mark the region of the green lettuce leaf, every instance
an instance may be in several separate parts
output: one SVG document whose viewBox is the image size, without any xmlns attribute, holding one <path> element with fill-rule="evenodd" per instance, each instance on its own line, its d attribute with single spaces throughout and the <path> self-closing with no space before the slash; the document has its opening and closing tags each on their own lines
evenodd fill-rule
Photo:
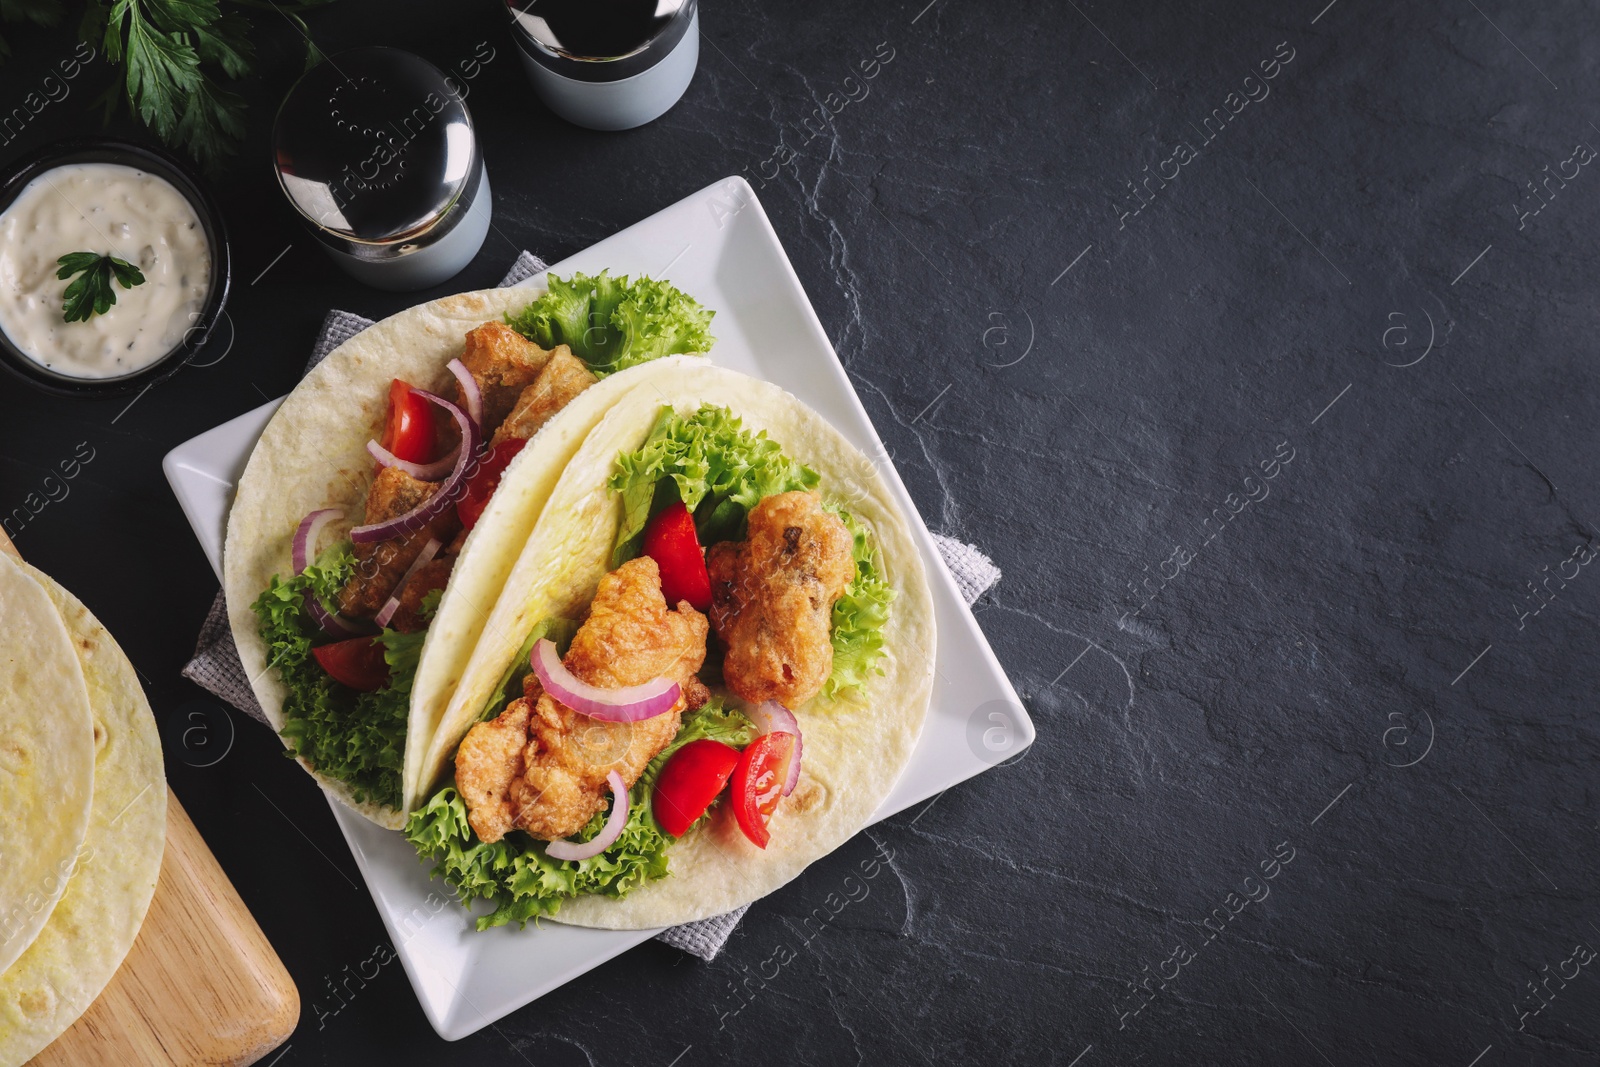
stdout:
<svg viewBox="0 0 1600 1067">
<path fill-rule="evenodd" d="M 638 555 L 649 516 L 674 499 L 681 500 L 693 514 L 702 545 L 743 538 L 747 511 L 766 496 L 788 491 L 814 489 L 820 481 L 818 473 L 784 455 L 780 445 L 767 437 L 765 431 L 753 434 L 742 428 L 741 420 L 725 408 L 705 405 L 687 418 L 664 406 L 651 433 L 639 450 L 619 455 L 607 487 L 623 495 L 624 519 L 615 542 L 612 568 Z"/>
<path fill-rule="evenodd" d="M 470 830 L 464 802 L 453 785 L 443 787 L 409 817 L 403 832 L 423 860 L 434 864 L 429 876 L 443 878 L 469 913 L 480 900 L 489 903 L 491 909 L 474 917 L 477 930 L 557 914 L 564 901 L 580 895 L 601 894 L 620 898 L 639 885 L 668 874 L 667 849 L 673 840 L 657 824 L 652 811 L 653 783 L 670 756 L 691 740 L 710 738 L 741 747 L 754 738 L 755 729 L 742 714 L 725 708 L 715 697 L 683 723 L 672 744 L 654 758 L 631 789 L 629 819 L 617 841 L 598 856 L 582 861 L 557 861 L 546 855 L 543 843 L 518 830 L 490 845 L 477 840 Z M 602 810 L 576 836 L 579 841 L 591 839 L 604 827 L 608 812 Z"/>
<path fill-rule="evenodd" d="M 268 662 L 286 686 L 281 735 L 288 743 L 287 755 L 302 757 L 319 773 L 349 785 L 355 799 L 396 807 L 401 803 L 401 776 L 411 691 L 426 632 L 400 633 L 386 628 L 378 636 L 391 672 L 388 685 L 373 693 L 360 693 L 332 680 L 315 661 L 310 649 L 329 640 L 305 608 L 306 596 L 315 596 L 329 609 L 353 569 L 352 546 L 347 542 L 328 548 L 298 576 L 286 579 L 276 575 L 253 605 L 268 652 Z M 425 618 L 437 608 L 438 597 L 430 595 L 421 606 Z"/>
<path fill-rule="evenodd" d="M 823 695 L 831 698 L 841 691 L 863 685 L 870 675 L 883 673 L 877 663 L 883 655 L 883 629 L 887 622 L 895 592 L 882 575 L 875 548 L 866 529 L 852 516 L 841 508 L 829 506 L 829 510 L 838 516 L 853 536 L 853 555 L 856 573 L 833 608 L 831 638 L 834 654 L 832 671 L 823 688 Z"/>
<path fill-rule="evenodd" d="M 565 343 L 597 376 L 604 376 L 666 355 L 708 352 L 714 342 L 708 328 L 714 314 L 669 283 L 643 277 L 631 282 L 627 276 L 613 277 L 604 271 L 595 277 L 576 272 L 568 281 L 550 275 L 547 293 L 517 314 L 505 317 L 509 325 L 545 349 Z"/>
</svg>

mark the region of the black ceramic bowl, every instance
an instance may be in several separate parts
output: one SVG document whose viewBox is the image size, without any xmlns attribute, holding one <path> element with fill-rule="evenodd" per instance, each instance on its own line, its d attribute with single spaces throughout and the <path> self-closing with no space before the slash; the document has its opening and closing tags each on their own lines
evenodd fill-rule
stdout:
<svg viewBox="0 0 1600 1067">
<path fill-rule="evenodd" d="M 111 163 L 134 167 L 165 179 L 187 198 L 201 221 L 211 252 L 210 289 L 198 320 L 187 330 L 183 341 L 165 356 L 134 373 L 112 378 L 86 379 L 55 373 L 22 353 L 0 330 L 0 365 L 17 377 L 47 392 L 65 396 L 102 397 L 127 393 L 163 381 L 191 362 L 203 361 L 202 355 L 223 318 L 230 285 L 231 261 L 225 226 L 220 210 L 198 177 L 178 158 L 155 146 L 109 138 L 83 138 L 55 142 L 29 153 L 0 170 L 0 212 L 6 211 L 29 182 L 44 172 L 62 165 L 84 163 Z M 222 344 L 231 343 L 231 337 L 222 336 Z M 232 327 L 224 326 L 221 332 L 226 335 Z"/>
</svg>

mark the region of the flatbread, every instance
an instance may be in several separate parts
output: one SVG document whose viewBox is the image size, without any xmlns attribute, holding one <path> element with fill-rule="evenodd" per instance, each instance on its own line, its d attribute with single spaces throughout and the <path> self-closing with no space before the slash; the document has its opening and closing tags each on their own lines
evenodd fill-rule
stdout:
<svg viewBox="0 0 1600 1067">
<path fill-rule="evenodd" d="M 324 532 L 323 544 L 332 544 L 360 521 L 374 466 L 365 442 L 381 436 L 390 380 L 397 378 L 451 396 L 453 380 L 445 365 L 462 352 L 466 332 L 522 308 L 540 296 L 538 289 L 510 288 L 457 294 L 408 309 L 377 323 L 338 347 L 305 377 L 272 417 L 252 454 L 236 490 L 224 548 L 224 585 L 231 629 L 256 696 L 275 730 L 282 730 L 286 688 L 267 664 L 267 650 L 250 606 L 276 575 L 290 575 L 293 533 L 306 514 L 318 508 L 343 507 L 347 517 Z M 328 793 L 380 825 L 396 830 L 405 823 L 403 809 L 414 802 L 423 749 L 441 715 L 444 696 L 455 684 L 499 592 L 565 462 L 615 398 L 627 390 L 631 371 L 624 371 L 584 391 L 544 427 L 508 467 L 486 511 L 467 538 L 427 637 L 414 686 L 406 749 L 402 810 L 355 798 L 347 784 L 318 774 L 302 761 Z"/>
<path fill-rule="evenodd" d="M 833 700 L 820 696 L 795 711 L 804 741 L 801 781 L 772 817 L 772 840 L 764 851 L 747 842 L 722 804 L 717 816 L 677 841 L 668 852 L 670 875 L 634 888 L 626 897 L 588 896 L 564 902 L 554 919 L 569 924 L 617 929 L 642 929 L 678 924 L 728 912 L 774 891 L 859 831 L 895 785 L 911 756 L 926 716 L 933 683 L 936 631 L 932 598 L 908 522 L 873 463 L 818 414 L 777 386 L 726 369 L 699 364 L 635 390 L 616 403 L 567 466 L 472 656 L 433 745 L 447 756 L 476 719 L 533 625 L 551 615 L 574 617 L 588 604 L 608 566 L 621 515 L 620 497 L 603 486 L 619 453 L 641 447 L 665 403 L 686 415 L 706 403 L 728 407 L 750 432 L 765 430 L 791 457 L 819 471 L 824 500 L 844 505 L 875 537 L 884 574 L 896 593 L 884 635 L 883 674 Z"/>
<path fill-rule="evenodd" d="M 38 936 L 67 886 L 89 823 L 94 785 L 95 736 L 88 693 L 73 641 L 43 586 L 7 554 L 0 552 L 0 619 L 5 623 L 0 645 L 0 835 L 0 973 L 12 965 Z"/>
<path fill-rule="evenodd" d="M 77 866 L 47 924 L 22 956 L 0 976 L 0 1067 L 23 1064 L 68 1028 L 100 994 L 132 947 L 158 882 L 165 841 L 166 791 L 158 730 L 133 667 L 113 638 L 81 602 L 38 570 L 24 568 L 45 588 L 76 649 L 92 715 L 94 799 Z"/>
</svg>

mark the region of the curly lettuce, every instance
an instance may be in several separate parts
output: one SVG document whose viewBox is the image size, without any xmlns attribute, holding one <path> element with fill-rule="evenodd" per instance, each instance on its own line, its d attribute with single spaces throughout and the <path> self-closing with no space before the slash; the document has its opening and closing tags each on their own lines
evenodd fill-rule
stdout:
<svg viewBox="0 0 1600 1067">
<path fill-rule="evenodd" d="M 543 843 L 518 830 L 489 845 L 472 835 L 465 804 L 453 784 L 443 787 L 409 817 L 403 832 L 421 858 L 434 864 L 429 877 L 441 877 L 470 913 L 479 902 L 487 902 L 491 909 L 474 917 L 478 931 L 514 922 L 523 927 L 531 919 L 556 915 L 564 901 L 580 895 L 601 894 L 620 898 L 639 885 L 668 874 L 667 848 L 673 840 L 656 822 L 652 808 L 653 785 L 666 761 L 686 743 L 708 737 L 740 748 L 754 739 L 755 729 L 741 713 L 727 709 L 715 697 L 684 721 L 673 742 L 652 760 L 630 791 L 629 819 L 617 840 L 600 855 L 581 861 L 559 861 L 547 856 Z M 580 842 L 599 834 L 609 813 L 602 810 L 575 837 Z"/>
<path fill-rule="evenodd" d="M 871 675 L 883 673 L 878 664 L 883 654 L 883 630 L 887 622 L 895 592 L 882 575 L 875 548 L 865 527 L 843 509 L 829 506 L 829 510 L 838 516 L 852 535 L 855 575 L 833 608 L 831 639 L 834 655 L 833 668 L 823 688 L 824 696 L 831 698 L 842 691 L 863 685 Z"/>
<path fill-rule="evenodd" d="M 600 377 L 667 355 L 708 352 L 715 340 L 708 332 L 713 313 L 669 283 L 645 277 L 632 281 L 626 276 L 612 277 L 606 270 L 595 276 L 576 273 L 567 281 L 550 275 L 546 293 L 517 314 L 506 314 L 508 325 L 546 349 L 565 344 Z"/>
<path fill-rule="evenodd" d="M 624 516 L 614 548 L 612 567 L 638 556 L 649 517 L 672 500 L 681 500 L 693 514 L 700 541 L 705 545 L 743 537 L 747 512 L 766 496 L 789 491 L 814 489 L 821 479 L 817 472 L 785 456 L 780 445 L 763 431 L 753 434 L 742 428 L 741 420 L 725 408 L 705 405 L 689 416 L 680 416 L 670 407 L 663 407 L 647 440 L 637 451 L 620 454 L 606 486 L 622 495 Z"/>
<path fill-rule="evenodd" d="M 352 546 L 347 542 L 328 548 L 299 575 L 286 579 L 276 575 L 253 605 L 268 652 L 268 666 L 276 670 L 287 691 L 282 709 L 284 724 L 279 734 L 288 742 L 287 755 L 304 758 L 317 773 L 347 784 L 354 798 L 396 808 L 401 804 L 401 777 L 411 692 L 426 632 L 406 633 L 385 629 L 378 635 L 391 673 L 387 686 L 373 693 L 357 692 L 333 680 L 317 663 L 310 649 L 329 640 L 306 609 L 306 597 L 315 597 L 329 609 L 354 568 Z M 427 617 L 437 608 L 438 596 L 431 593 L 422 603 L 421 613 Z"/>
</svg>

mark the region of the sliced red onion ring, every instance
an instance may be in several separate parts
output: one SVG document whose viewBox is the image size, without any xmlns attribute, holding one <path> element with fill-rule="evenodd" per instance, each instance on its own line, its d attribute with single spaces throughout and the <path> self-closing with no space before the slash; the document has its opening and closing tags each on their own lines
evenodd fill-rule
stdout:
<svg viewBox="0 0 1600 1067">
<path fill-rule="evenodd" d="M 367 451 L 382 466 L 399 468 L 413 478 L 425 481 L 437 481 L 448 473 L 454 466 L 459 455 L 459 447 L 441 459 L 425 464 L 420 464 L 400 459 L 376 441 L 370 439 L 367 444 Z"/>
<path fill-rule="evenodd" d="M 461 387 L 467 413 L 475 424 L 482 426 L 482 398 L 480 389 L 475 379 L 460 359 L 453 359 L 447 366 Z"/>
<path fill-rule="evenodd" d="M 560 662 L 555 643 L 543 637 L 536 644 L 531 657 L 532 666 L 546 692 L 562 704 L 589 717 L 608 722 L 634 722 L 654 717 L 670 711 L 680 697 L 680 685 L 662 677 L 640 685 L 615 689 L 600 688 L 580 681 Z"/>
<path fill-rule="evenodd" d="M 757 727 L 761 735 L 776 733 L 790 733 L 796 738 L 783 791 L 784 796 L 790 795 L 798 783 L 803 745 L 802 735 L 796 718 L 790 710 L 777 702 L 769 700 L 755 707 L 746 709 L 745 713 Z"/>
<path fill-rule="evenodd" d="M 431 538 L 404 574 L 390 597 L 374 619 L 379 627 L 387 627 L 389 623 L 400 607 L 402 593 L 415 573 L 434 558 L 442 546 L 438 538 Z"/>
<path fill-rule="evenodd" d="M 456 455 L 454 468 L 435 493 L 415 508 L 393 519 L 353 528 L 349 534 L 354 543 L 372 543 L 414 533 L 430 520 L 455 504 L 471 475 L 477 468 L 481 435 L 478 424 L 458 406 L 426 390 L 415 390 L 416 394 L 446 410 L 457 423 L 461 431 L 461 446 Z"/>
<path fill-rule="evenodd" d="M 613 769 L 606 778 L 612 792 L 612 807 L 604 827 L 596 837 L 587 842 L 553 841 L 546 845 L 546 854 L 552 858 L 563 861 L 582 861 L 598 855 L 615 842 L 625 827 L 629 816 L 630 796 L 619 773 Z"/>
<path fill-rule="evenodd" d="M 292 547 L 292 561 L 296 577 L 304 571 L 314 557 L 314 550 L 317 539 L 323 527 L 330 521 L 343 516 L 343 509 L 327 508 L 314 511 L 305 516 L 295 532 Z"/>
</svg>

